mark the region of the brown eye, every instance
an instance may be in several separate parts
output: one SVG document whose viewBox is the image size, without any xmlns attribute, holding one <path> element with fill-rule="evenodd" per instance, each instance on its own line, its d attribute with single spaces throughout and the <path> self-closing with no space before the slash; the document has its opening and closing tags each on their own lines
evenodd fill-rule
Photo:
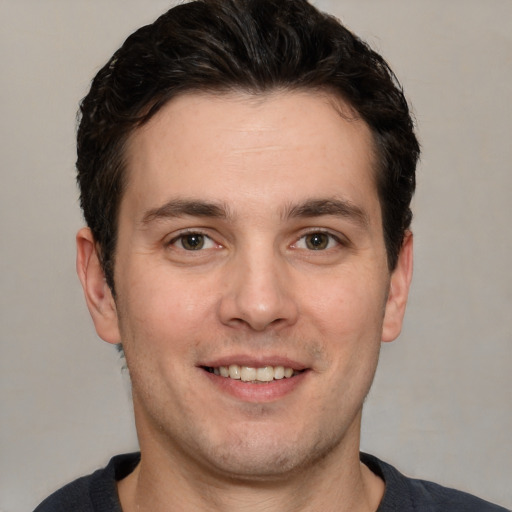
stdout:
<svg viewBox="0 0 512 512">
<path fill-rule="evenodd" d="M 329 246 L 330 238 L 329 234 L 323 233 L 314 233 L 306 236 L 305 239 L 306 247 L 311 250 L 321 250 L 325 249 Z"/>
<path fill-rule="evenodd" d="M 184 235 L 180 237 L 182 247 L 186 250 L 193 251 L 199 250 L 203 248 L 205 244 L 205 236 L 201 234 L 195 233 Z"/>
</svg>

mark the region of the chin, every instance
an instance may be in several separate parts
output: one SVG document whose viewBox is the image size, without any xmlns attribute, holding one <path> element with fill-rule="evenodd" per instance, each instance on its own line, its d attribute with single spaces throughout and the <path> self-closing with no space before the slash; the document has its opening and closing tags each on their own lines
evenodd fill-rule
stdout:
<svg viewBox="0 0 512 512">
<path fill-rule="evenodd" d="M 340 439 L 314 439 L 314 436 L 307 436 L 288 433 L 282 436 L 260 430 L 256 432 L 246 432 L 230 437 L 229 441 L 215 446 L 210 446 L 207 457 L 210 468 L 212 465 L 217 472 L 232 480 L 245 481 L 273 481 L 286 479 L 317 463 L 335 450 L 335 446 L 340 443 Z"/>
</svg>

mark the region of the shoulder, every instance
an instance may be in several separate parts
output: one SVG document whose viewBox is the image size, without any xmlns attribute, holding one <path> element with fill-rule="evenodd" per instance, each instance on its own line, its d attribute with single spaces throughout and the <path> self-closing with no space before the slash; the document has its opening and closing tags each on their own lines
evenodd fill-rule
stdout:
<svg viewBox="0 0 512 512">
<path fill-rule="evenodd" d="M 378 512 L 386 512 L 394 510 L 421 512 L 439 512 L 448 510 L 452 512 L 508 512 L 505 508 L 490 503 L 470 494 L 443 486 L 432 482 L 406 477 L 392 466 L 370 455 L 361 454 L 361 461 L 365 464 L 375 473 L 385 480 L 386 490 Z"/>
<path fill-rule="evenodd" d="M 96 474 L 80 478 L 68 484 L 51 495 L 47 498 L 36 508 L 34 512 L 62 512 L 66 511 L 83 512 L 88 512 L 94 510 L 90 501 L 89 494 L 90 483 Z"/>
<path fill-rule="evenodd" d="M 105 468 L 100 469 L 89 475 L 80 478 L 66 485 L 45 499 L 33 512 L 121 512 L 117 491 L 116 482 L 129 474 L 136 466 L 141 458 L 139 453 L 114 456 Z"/>
</svg>

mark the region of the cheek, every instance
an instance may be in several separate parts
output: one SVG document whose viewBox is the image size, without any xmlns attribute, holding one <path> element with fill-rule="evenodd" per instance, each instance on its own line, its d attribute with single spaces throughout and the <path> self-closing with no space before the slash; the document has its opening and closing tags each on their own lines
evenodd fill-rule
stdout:
<svg viewBox="0 0 512 512">
<path fill-rule="evenodd" d="M 324 293 L 320 295 L 318 287 L 315 293 L 307 298 L 309 310 L 309 326 L 313 328 L 326 356 L 325 365 L 320 370 L 330 373 L 331 389 L 335 395 L 341 391 L 358 399 L 365 394 L 371 383 L 377 362 L 381 343 L 385 296 L 385 284 L 372 282 L 372 279 L 361 279 L 361 274 L 345 273 L 325 282 L 323 287 Z"/>
<path fill-rule="evenodd" d="M 316 325 L 322 330 L 322 334 L 326 335 L 330 338 L 338 336 L 340 340 L 374 334 L 381 330 L 384 313 L 385 299 L 384 284 L 375 282 L 370 279 L 361 279 L 360 274 L 356 275 L 347 272 L 339 276 L 331 276 L 322 283 L 317 282 L 314 290 L 303 297 L 304 310 L 307 310 L 314 319 Z"/>
<path fill-rule="evenodd" d="M 215 299 L 208 285 L 203 282 L 200 286 L 196 280 L 176 273 L 169 275 L 165 268 L 145 268 L 144 272 L 125 272 L 132 277 L 124 282 L 119 291 L 118 303 L 120 326 L 124 344 L 150 345 L 155 349 L 160 348 L 174 353 L 197 342 L 208 321 L 212 316 L 215 309 Z"/>
</svg>

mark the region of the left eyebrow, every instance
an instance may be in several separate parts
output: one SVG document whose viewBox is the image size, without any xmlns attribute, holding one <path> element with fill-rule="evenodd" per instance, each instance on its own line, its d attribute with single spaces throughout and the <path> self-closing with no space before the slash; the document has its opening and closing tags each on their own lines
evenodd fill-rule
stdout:
<svg viewBox="0 0 512 512">
<path fill-rule="evenodd" d="M 225 219 L 229 217 L 228 208 L 221 204 L 210 202 L 181 199 L 173 199 L 160 206 L 149 210 L 145 212 L 142 218 L 142 224 L 146 225 L 156 220 L 174 218 L 188 216 L 201 217 L 218 218 Z"/>
<path fill-rule="evenodd" d="M 311 199 L 299 204 L 289 206 L 284 213 L 284 218 L 307 218 L 325 216 L 334 216 L 344 218 L 354 222 L 362 227 L 368 227 L 369 223 L 369 219 L 368 215 L 363 209 L 349 201 L 343 199 L 333 198 L 324 199 Z"/>
</svg>

